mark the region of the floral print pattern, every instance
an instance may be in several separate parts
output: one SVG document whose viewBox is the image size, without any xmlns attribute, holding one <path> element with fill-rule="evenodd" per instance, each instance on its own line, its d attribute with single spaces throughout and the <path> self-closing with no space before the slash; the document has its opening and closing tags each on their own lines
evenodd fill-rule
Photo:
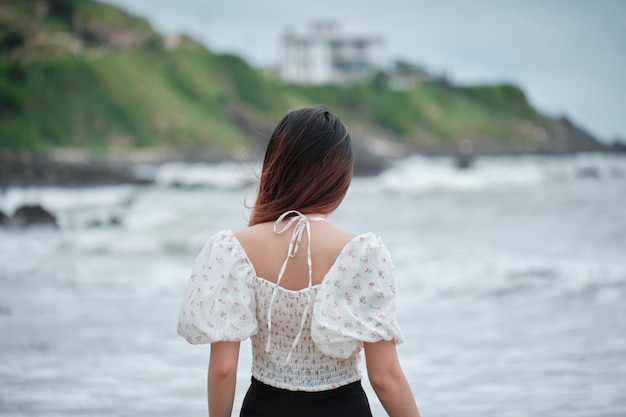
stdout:
<svg viewBox="0 0 626 417">
<path fill-rule="evenodd" d="M 359 380 L 361 376 L 359 365 L 363 342 L 391 340 L 401 343 L 403 339 L 396 320 L 395 303 L 395 282 L 392 263 L 387 249 L 378 235 L 371 233 L 359 235 L 346 244 L 321 284 L 295 291 L 278 287 L 272 306 L 272 329 L 269 350 L 266 345 L 269 336 L 268 315 L 270 299 L 277 285 L 258 277 L 244 250 L 231 231 L 222 231 L 213 236 L 201 251 L 193 267 L 179 316 L 178 333 L 192 344 L 209 343 L 220 341 L 241 341 L 251 337 L 253 354 L 252 375 L 266 384 L 280 388 L 313 391 L 332 389 Z M 304 307 L 312 299 L 313 306 L 300 329 Z M 300 338 L 287 361 L 287 357 L 298 334 Z"/>
</svg>

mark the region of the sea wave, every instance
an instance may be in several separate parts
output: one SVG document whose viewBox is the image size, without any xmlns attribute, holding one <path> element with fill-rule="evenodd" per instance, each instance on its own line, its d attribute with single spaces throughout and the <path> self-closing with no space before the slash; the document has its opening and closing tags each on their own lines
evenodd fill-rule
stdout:
<svg viewBox="0 0 626 417">
<path fill-rule="evenodd" d="M 518 253 L 507 250 L 499 250 L 493 247 L 482 247 L 478 243 L 474 248 L 454 247 L 434 249 L 415 246 L 407 249 L 395 248 L 394 257 L 399 289 L 403 295 L 412 294 L 422 297 L 494 297 L 498 298 L 516 295 L 531 295 L 538 298 L 561 297 L 588 297 L 601 301 L 623 301 L 626 297 L 626 265 L 621 261 L 616 249 L 605 256 L 599 253 L 595 258 L 576 259 L 568 256 L 558 257 L 548 254 L 537 254 L 522 256 Z"/>
<path fill-rule="evenodd" d="M 157 184 L 164 186 L 173 186 L 189 188 L 198 187 L 206 187 L 222 189 L 237 189 L 244 188 L 255 182 L 257 173 L 260 172 L 258 164 L 248 164 L 233 162 L 224 162 L 222 163 L 171 163 L 165 164 L 157 168 L 154 177 Z"/>
<path fill-rule="evenodd" d="M 539 156 L 535 155 L 478 157 L 469 168 L 463 169 L 456 167 L 454 158 L 444 157 L 435 158 L 419 156 L 414 156 L 395 161 L 390 168 L 374 179 L 356 179 L 353 186 L 354 191 L 365 192 L 391 191 L 414 192 L 422 192 L 440 189 L 462 191 L 482 190 L 492 188 L 531 186 L 548 182 L 567 182 L 583 180 L 622 180 L 626 178 L 626 157 L 616 154 L 587 153 L 570 156 Z"/>
</svg>

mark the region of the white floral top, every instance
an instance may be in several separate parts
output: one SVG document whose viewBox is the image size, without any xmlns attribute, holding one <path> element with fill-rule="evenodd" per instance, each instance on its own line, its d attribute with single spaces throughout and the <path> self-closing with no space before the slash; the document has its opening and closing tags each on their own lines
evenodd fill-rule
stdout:
<svg viewBox="0 0 626 417">
<path fill-rule="evenodd" d="M 251 337 L 253 354 L 252 375 L 257 379 L 271 386 L 292 390 L 317 391 L 331 389 L 360 380 L 359 358 L 363 342 L 391 340 L 401 343 L 403 339 L 396 320 L 395 301 L 395 284 L 390 254 L 377 234 L 367 233 L 357 236 L 347 243 L 320 284 L 293 291 L 279 286 L 280 278 L 276 284 L 257 276 L 243 248 L 231 231 L 223 231 L 214 235 L 206 244 L 196 259 L 183 301 L 178 324 L 178 333 L 192 344 L 210 343 L 220 341 L 241 341 Z"/>
</svg>

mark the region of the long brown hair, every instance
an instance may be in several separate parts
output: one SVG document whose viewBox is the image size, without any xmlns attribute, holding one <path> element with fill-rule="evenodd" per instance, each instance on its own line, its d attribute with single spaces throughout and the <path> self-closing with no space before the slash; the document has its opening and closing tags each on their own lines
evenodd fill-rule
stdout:
<svg viewBox="0 0 626 417">
<path fill-rule="evenodd" d="M 304 213 L 329 213 L 336 209 L 343 199 L 350 185 L 353 169 L 353 159 L 351 141 L 348 131 L 340 119 L 323 107 L 297 109 L 287 114 L 279 123 L 272 134 L 265 155 L 256 202 L 253 208 L 249 226 L 277 219 L 284 211 L 297 210 Z"/>
</svg>

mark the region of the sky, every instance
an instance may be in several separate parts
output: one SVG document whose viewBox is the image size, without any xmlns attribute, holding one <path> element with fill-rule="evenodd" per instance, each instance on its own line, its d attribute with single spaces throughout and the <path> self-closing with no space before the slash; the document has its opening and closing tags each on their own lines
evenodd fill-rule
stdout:
<svg viewBox="0 0 626 417">
<path fill-rule="evenodd" d="M 572 121 L 604 142 L 612 142 L 617 136 L 626 142 L 626 0 L 521 0 L 388 0 L 384 1 L 358 0 L 317 0 L 313 2 L 300 2 L 280 0 L 253 1 L 249 0 L 105 0 L 149 19 L 156 29 L 163 33 L 185 33 L 204 43 L 213 51 L 236 53 L 256 66 L 274 66 L 279 64 L 281 56 L 281 36 L 288 30 L 305 35 L 314 21 L 335 21 L 346 35 L 378 36 L 383 39 L 388 62 L 399 59 L 421 64 L 436 72 L 444 72 L 455 82 L 461 84 L 512 82 L 523 88 L 532 104 L 548 116 L 568 116 Z"/>
</svg>

